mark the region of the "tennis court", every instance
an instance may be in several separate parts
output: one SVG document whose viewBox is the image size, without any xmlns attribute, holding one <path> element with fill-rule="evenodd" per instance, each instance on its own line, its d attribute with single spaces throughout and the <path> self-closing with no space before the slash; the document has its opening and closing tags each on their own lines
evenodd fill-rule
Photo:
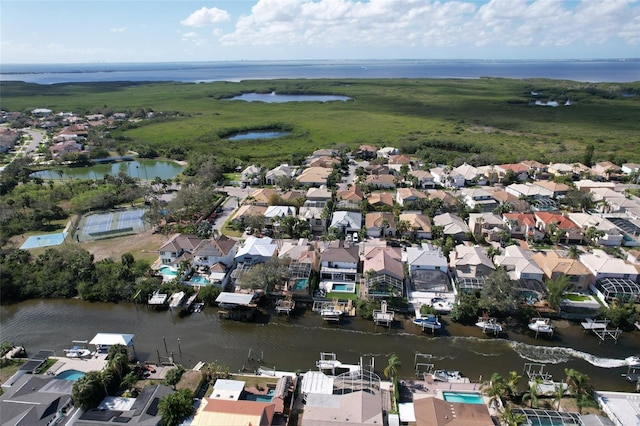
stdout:
<svg viewBox="0 0 640 426">
<path fill-rule="evenodd" d="M 48 234 L 37 235 L 28 237 L 26 241 L 21 245 L 20 249 L 28 249 L 42 247 L 47 247 L 61 245 L 64 241 L 67 234 L 65 231 L 60 233 Z"/>
<path fill-rule="evenodd" d="M 76 241 L 82 241 L 93 240 L 117 236 L 133 234 L 143 231 L 147 228 L 142 218 L 146 209 L 131 209 L 129 210 L 118 210 L 105 213 L 86 215 L 80 222 L 76 235 Z"/>
</svg>

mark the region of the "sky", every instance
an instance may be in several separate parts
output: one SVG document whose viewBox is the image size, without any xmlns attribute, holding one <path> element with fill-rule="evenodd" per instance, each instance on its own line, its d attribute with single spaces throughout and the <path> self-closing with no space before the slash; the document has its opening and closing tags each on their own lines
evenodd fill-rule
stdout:
<svg viewBox="0 0 640 426">
<path fill-rule="evenodd" d="M 0 0 L 0 63 L 91 63 L 270 60 L 443 59 L 573 59 L 640 58 L 640 0 L 313 0 L 234 0 L 222 1 L 160 0 L 107 1 L 102 0 Z"/>
</svg>

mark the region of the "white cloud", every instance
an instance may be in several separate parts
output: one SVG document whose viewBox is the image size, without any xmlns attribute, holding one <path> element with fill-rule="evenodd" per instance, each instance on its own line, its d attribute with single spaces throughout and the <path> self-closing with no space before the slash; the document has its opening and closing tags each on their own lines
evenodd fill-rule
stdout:
<svg viewBox="0 0 640 426">
<path fill-rule="evenodd" d="M 117 33 L 122 33 L 126 31 L 128 29 L 125 27 L 112 27 L 114 28 L 110 28 L 110 32 Z"/>
<path fill-rule="evenodd" d="M 482 3 L 472 0 L 439 1 L 425 0 L 258 0 L 249 14 L 238 18 L 233 32 L 222 35 L 220 39 L 225 46 L 281 46 L 314 48 L 341 47 L 392 48 L 467 47 L 472 45 L 511 48 L 579 45 L 584 46 L 614 42 L 629 44 L 639 44 L 640 8 L 639 0 L 491 0 Z"/>
<path fill-rule="evenodd" d="M 196 27 L 200 27 L 218 24 L 229 20 L 230 16 L 228 12 L 214 7 L 210 8 L 202 7 L 202 8 L 194 12 L 188 17 L 180 22 L 182 25 Z"/>
</svg>

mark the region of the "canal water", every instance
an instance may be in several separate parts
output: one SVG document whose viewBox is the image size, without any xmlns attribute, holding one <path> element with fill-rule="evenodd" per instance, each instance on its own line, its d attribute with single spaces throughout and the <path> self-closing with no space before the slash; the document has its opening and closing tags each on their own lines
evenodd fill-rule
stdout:
<svg viewBox="0 0 640 426">
<path fill-rule="evenodd" d="M 185 167 L 173 161 L 159 160 L 134 160 L 92 165 L 84 167 L 67 167 L 36 172 L 32 173 L 30 177 L 39 177 L 45 180 L 85 179 L 103 179 L 106 174 L 115 176 L 122 172 L 135 179 L 148 180 L 153 180 L 157 177 L 164 179 L 172 179 L 181 172 Z"/>
<path fill-rule="evenodd" d="M 564 378 L 564 368 L 574 368 L 589 375 L 597 389 L 633 391 L 633 386 L 621 376 L 627 371 L 623 358 L 640 353 L 640 332 L 625 332 L 616 344 L 609 342 L 599 343 L 598 338 L 583 331 L 579 325 L 563 321 L 555 321 L 557 331 L 552 338 L 535 337 L 527 330 L 508 330 L 504 338 L 485 337 L 479 329 L 445 321 L 444 329 L 435 337 L 423 332 L 408 319 L 399 322 L 391 329 L 375 326 L 372 322 L 357 318 L 344 320 L 340 325 L 324 324 L 319 315 L 308 310 L 292 317 L 271 315 L 262 323 L 245 323 L 219 319 L 215 307 L 183 317 L 168 311 L 154 311 L 129 303 L 112 304 L 90 303 L 78 300 L 34 300 L 0 308 L 1 329 L 0 340 L 25 346 L 30 354 L 42 349 L 51 349 L 60 354 L 76 340 L 90 340 L 99 332 L 124 333 L 134 334 L 135 353 L 140 359 L 157 362 L 158 357 L 173 353 L 175 361 L 190 369 L 199 361 L 217 361 L 227 365 L 234 371 L 257 368 L 256 359 L 261 358 L 266 367 L 292 371 L 313 370 L 321 352 L 334 352 L 342 363 L 356 364 L 362 356 L 367 364 L 374 357 L 376 372 L 381 375 L 389 354 L 396 353 L 402 362 L 401 375 L 407 378 L 412 377 L 416 352 L 432 354 L 436 369 L 458 370 L 473 380 L 487 380 L 494 371 L 506 376 L 511 369 L 521 373 L 525 362 L 542 362 L 557 381 Z"/>
</svg>

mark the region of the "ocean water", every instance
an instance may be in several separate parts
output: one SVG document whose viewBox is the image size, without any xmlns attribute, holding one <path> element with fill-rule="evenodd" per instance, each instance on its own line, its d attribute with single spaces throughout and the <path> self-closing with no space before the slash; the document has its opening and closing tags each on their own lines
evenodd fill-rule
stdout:
<svg viewBox="0 0 640 426">
<path fill-rule="evenodd" d="M 126 63 L 58 64 L 0 64 L 0 81 L 22 81 L 41 84 L 50 84 L 70 82 L 134 81 L 170 81 L 187 82 L 238 81 L 252 79 L 386 78 L 459 78 L 468 79 L 484 77 L 497 77 L 523 79 L 528 78 L 544 78 L 570 80 L 584 82 L 625 82 L 640 81 L 640 58 L 621 60 L 553 60 L 526 61 L 436 60 L 386 60 L 364 61 L 251 61 L 225 62 Z"/>
</svg>

